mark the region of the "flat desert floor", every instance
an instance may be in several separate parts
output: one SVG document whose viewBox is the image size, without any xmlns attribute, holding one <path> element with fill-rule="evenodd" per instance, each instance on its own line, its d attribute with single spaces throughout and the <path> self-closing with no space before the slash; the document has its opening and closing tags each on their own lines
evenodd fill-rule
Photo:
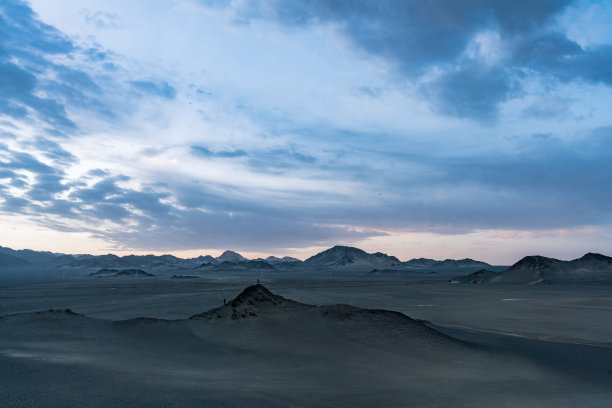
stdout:
<svg viewBox="0 0 612 408">
<path fill-rule="evenodd" d="M 288 406 L 355 407 L 609 407 L 612 396 L 612 285 L 458 285 L 439 280 L 304 272 L 300 273 L 211 275 L 197 279 L 68 277 L 64 279 L 0 279 L 0 406 L 5 407 L 99 407 L 120 406 L 149 407 L 282 407 Z M 274 295 L 256 292 L 241 296 L 239 304 L 223 306 L 224 298 L 229 302 L 259 279 Z M 300 303 L 277 300 L 275 294 Z M 341 304 L 352 306 L 312 307 Z M 212 309 L 216 311 L 189 319 Z"/>
</svg>

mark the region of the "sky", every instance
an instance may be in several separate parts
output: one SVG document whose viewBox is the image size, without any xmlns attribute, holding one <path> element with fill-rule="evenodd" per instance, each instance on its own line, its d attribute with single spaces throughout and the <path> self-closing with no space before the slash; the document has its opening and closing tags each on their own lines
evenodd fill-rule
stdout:
<svg viewBox="0 0 612 408">
<path fill-rule="evenodd" d="M 353 245 L 370 252 L 383 251 L 404 260 L 422 256 L 437 259 L 470 257 L 496 264 L 511 264 L 524 256 L 537 254 L 571 260 L 591 251 L 612 255 L 612 40 L 612 1 L 356 0 L 227 0 L 3 0 L 0 4 L 0 246 L 70 253 L 169 253 L 186 257 L 232 249 L 249 256 L 286 255 L 304 258 L 335 244 Z"/>
</svg>

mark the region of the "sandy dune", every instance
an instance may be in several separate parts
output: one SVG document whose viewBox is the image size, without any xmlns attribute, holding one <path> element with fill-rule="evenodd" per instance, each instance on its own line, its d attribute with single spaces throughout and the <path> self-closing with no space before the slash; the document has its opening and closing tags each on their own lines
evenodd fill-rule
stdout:
<svg viewBox="0 0 612 408">
<path fill-rule="evenodd" d="M 344 305 L 316 306 L 300 303 L 275 295 L 259 284 L 248 288 L 224 306 L 180 320 L 141 318 L 118 321 L 98 320 L 65 309 L 3 316 L 0 320 L 0 387 L 4 407 L 125 406 L 263 406 L 397 406 L 508 406 L 535 407 L 606 406 L 612 396 L 611 377 L 601 370 L 585 377 L 583 367 L 577 372 L 565 366 L 556 366 L 548 360 L 533 358 L 531 350 L 539 350 L 526 339 L 501 347 L 493 341 L 478 344 L 478 335 L 463 342 L 441 333 L 428 325 L 397 312 L 358 308 Z M 572 349 L 560 345 L 559 356 Z M 470 337 L 465 332 L 455 331 L 455 335 Z"/>
</svg>

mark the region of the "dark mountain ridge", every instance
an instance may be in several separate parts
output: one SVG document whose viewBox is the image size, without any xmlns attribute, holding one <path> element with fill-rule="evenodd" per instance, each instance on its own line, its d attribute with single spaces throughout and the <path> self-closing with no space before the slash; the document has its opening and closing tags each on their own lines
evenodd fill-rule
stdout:
<svg viewBox="0 0 612 408">
<path fill-rule="evenodd" d="M 537 255 L 525 257 L 504 271 L 498 274 L 485 274 L 477 272 L 463 277 L 457 277 L 450 281 L 458 283 L 526 283 L 530 284 L 549 283 L 594 282 L 612 281 L 612 257 L 594 253 L 587 253 L 583 257 L 569 261 L 564 261 Z"/>
<path fill-rule="evenodd" d="M 55 253 L 47 251 L 36 251 L 28 249 L 15 250 L 10 248 L 0 246 L 0 254 L 9 255 L 26 261 L 33 264 L 38 263 L 44 263 L 49 262 L 60 256 L 65 254 Z"/>
<path fill-rule="evenodd" d="M 417 269 L 445 269 L 468 268 L 484 268 L 492 266 L 485 262 L 474 260 L 470 258 L 466 258 L 458 260 L 448 259 L 439 261 L 437 260 L 426 258 L 418 258 L 401 263 L 407 267 Z"/>
<path fill-rule="evenodd" d="M 354 247 L 337 245 L 312 256 L 304 261 L 287 256 L 282 258 L 273 256 L 251 260 L 236 252 L 228 250 L 216 258 L 208 255 L 191 258 L 181 258 L 171 255 L 131 255 L 119 256 L 111 253 L 104 255 L 92 255 L 88 254 L 72 255 L 24 249 L 18 250 L 0 247 L 0 268 L 29 268 L 56 267 L 82 269 L 141 269 L 149 272 L 164 270 L 198 269 L 207 270 L 239 270 L 252 269 L 265 270 L 269 269 L 292 270 L 296 268 L 333 269 L 363 272 L 392 269 L 449 273 L 472 272 L 469 270 L 490 269 L 499 272 L 502 267 L 492 266 L 486 263 L 468 258 L 457 260 L 447 259 L 442 261 L 426 258 L 417 258 L 402 262 L 396 257 L 380 252 L 370 253 Z M 551 268 L 557 260 L 541 257 L 526 257 L 513 266 L 522 265 L 523 269 Z M 599 254 L 589 253 L 580 259 L 584 262 L 588 261 L 594 264 L 605 264 L 608 257 Z M 573 267 L 578 267 L 574 260 Z M 606 269 L 600 265 L 601 270 Z"/>
</svg>

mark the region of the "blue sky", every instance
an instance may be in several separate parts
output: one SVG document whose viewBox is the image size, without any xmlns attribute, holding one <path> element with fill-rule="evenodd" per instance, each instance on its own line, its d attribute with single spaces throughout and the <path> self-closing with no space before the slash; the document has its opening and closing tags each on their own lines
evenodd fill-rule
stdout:
<svg viewBox="0 0 612 408">
<path fill-rule="evenodd" d="M 253 256 L 265 254 L 304 256 L 338 243 L 394 254 L 404 260 L 414 257 L 453 258 L 472 257 L 495 263 L 510 263 L 529 253 L 569 259 L 591 251 L 610 254 L 612 232 L 612 1 L 471 1 L 354 0 L 230 1 L 6 0 L 0 7 L 0 246 L 77 253 L 171 253 L 188 256 L 231 248 Z"/>
</svg>

